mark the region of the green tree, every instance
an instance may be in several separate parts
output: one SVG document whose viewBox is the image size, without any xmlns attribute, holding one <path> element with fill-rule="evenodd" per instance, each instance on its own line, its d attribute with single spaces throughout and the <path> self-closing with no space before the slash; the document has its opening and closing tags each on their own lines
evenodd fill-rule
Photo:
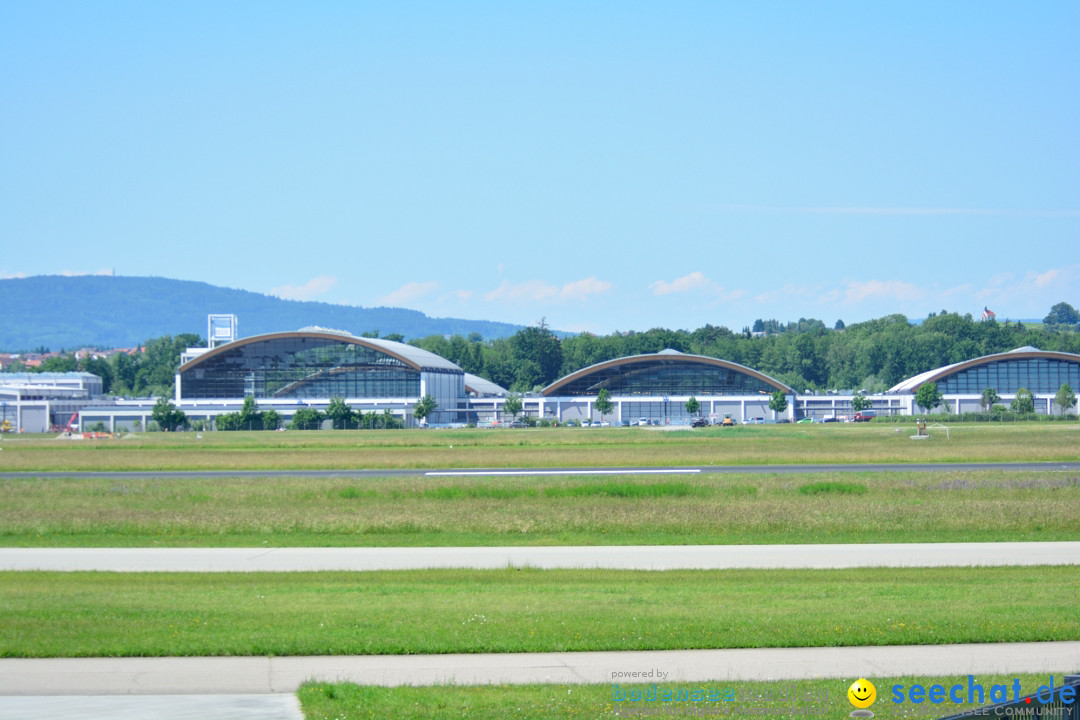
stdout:
<svg viewBox="0 0 1080 720">
<path fill-rule="evenodd" d="M 181 334 L 174 337 L 164 336 L 146 341 L 143 351 L 139 354 L 136 364 L 134 383 L 128 389 L 134 394 L 167 395 L 173 393 L 174 381 L 182 352 L 189 347 L 197 347 L 206 345 L 199 336 L 195 334 Z"/>
<path fill-rule="evenodd" d="M 787 398 L 783 391 L 777 390 L 771 394 L 768 405 L 770 409 L 777 413 L 782 413 L 787 409 L 788 403 Z"/>
<path fill-rule="evenodd" d="M 872 401 L 863 394 L 856 394 L 852 399 L 852 409 L 856 412 L 861 412 L 865 410 L 869 410 L 872 406 Z"/>
<path fill-rule="evenodd" d="M 685 408 L 688 414 L 693 415 L 697 415 L 701 409 L 700 402 L 692 395 L 685 404 Z"/>
<path fill-rule="evenodd" d="M 1019 388 L 1016 393 L 1015 397 L 1009 408 L 1015 413 L 1022 414 L 1027 414 L 1034 413 L 1035 409 L 1034 404 L 1034 396 L 1032 392 L 1026 388 Z"/>
<path fill-rule="evenodd" d="M 1001 401 L 1001 399 L 994 388 L 987 388 L 983 390 L 980 401 L 980 406 L 983 408 L 984 412 L 988 412 L 993 406 Z"/>
<path fill-rule="evenodd" d="M 238 419 L 238 429 L 247 430 L 262 430 L 262 420 L 261 415 L 258 410 L 257 402 L 253 396 L 247 396 L 244 400 Z"/>
<path fill-rule="evenodd" d="M 319 429 L 324 416 L 321 412 L 312 408 L 301 408 L 296 410 L 289 425 L 289 429 L 298 430 L 302 430 Z"/>
<path fill-rule="evenodd" d="M 1069 384 L 1062 384 L 1057 393 L 1054 402 L 1060 409 L 1062 415 L 1066 414 L 1068 410 L 1077 405 L 1077 398 L 1074 391 Z"/>
<path fill-rule="evenodd" d="M 113 369 L 114 380 L 112 390 L 116 395 L 129 395 L 134 394 L 134 389 L 137 366 L 135 359 L 126 352 L 120 352 L 113 355 L 110 359 L 110 363 Z"/>
<path fill-rule="evenodd" d="M 178 428 L 186 424 L 187 420 L 185 413 L 175 407 L 171 401 L 165 397 L 159 397 L 152 410 L 151 416 L 163 430 L 170 431 L 174 431 Z"/>
<path fill-rule="evenodd" d="M 506 398 L 503 405 L 503 412 L 507 412 L 511 414 L 512 418 L 516 419 L 517 415 L 522 412 L 523 406 L 521 399 L 521 396 L 515 393 L 509 393 Z"/>
<path fill-rule="evenodd" d="M 515 361 L 515 370 L 514 387 L 524 389 L 530 388 L 537 384 L 547 385 L 557 379 L 562 365 L 563 353 L 560 341 L 547 326 L 545 320 L 541 319 L 538 325 L 528 327 L 514 334 L 509 340 L 511 354 Z"/>
<path fill-rule="evenodd" d="M 75 358 L 71 355 L 64 354 L 64 355 L 55 356 L 44 359 L 38 369 L 39 372 L 53 372 L 58 373 L 75 372 L 78 368 L 78 363 Z"/>
<path fill-rule="evenodd" d="M 355 412 L 339 397 L 331 398 L 325 413 L 328 418 L 332 421 L 332 427 L 336 429 L 347 429 L 349 422 L 354 418 Z"/>
<path fill-rule="evenodd" d="M 604 416 L 610 413 L 614 410 L 614 404 L 611 402 L 607 388 L 601 388 L 597 395 L 597 396 L 594 406 L 601 416 L 602 421 Z"/>
<path fill-rule="evenodd" d="M 269 409 L 262 412 L 260 416 L 261 418 L 262 429 L 272 431 L 277 430 L 281 425 L 282 419 L 279 413 L 273 409 Z"/>
<path fill-rule="evenodd" d="M 236 431 L 241 429 L 240 414 L 235 412 L 221 414 L 216 417 L 214 421 L 215 428 L 219 431 Z"/>
<path fill-rule="evenodd" d="M 414 417 L 418 420 L 423 420 L 432 416 L 432 415 L 439 405 L 433 395 L 427 394 L 418 402 L 413 411 Z"/>
<path fill-rule="evenodd" d="M 1080 324 L 1080 312 L 1066 302 L 1061 302 L 1054 305 L 1043 321 L 1045 325 L 1073 325 Z"/>
<path fill-rule="evenodd" d="M 920 386 L 916 392 L 915 401 L 918 406 L 930 412 L 943 402 L 943 396 L 934 382 L 927 382 Z"/>
</svg>

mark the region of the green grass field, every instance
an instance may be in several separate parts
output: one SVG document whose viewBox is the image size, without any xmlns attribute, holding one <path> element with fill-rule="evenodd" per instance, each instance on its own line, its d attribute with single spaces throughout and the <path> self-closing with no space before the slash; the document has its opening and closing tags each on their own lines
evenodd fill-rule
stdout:
<svg viewBox="0 0 1080 720">
<path fill-rule="evenodd" d="M 94 441 L 7 437 L 0 445 L 0 471 L 133 471 L 127 477 L 0 479 L 0 546 L 373 546 L 902 542 L 1079 539 L 1080 478 L 1071 472 L 974 471 L 478 478 L 387 477 L 379 478 L 304 477 L 304 470 L 370 468 L 657 466 L 1080 460 L 1080 427 L 1072 424 L 956 425 L 926 441 L 911 442 L 911 426 L 871 425 L 791 425 L 664 431 L 643 428 L 354 432 L 155 434 Z M 1080 573 L 1077 567 L 679 572 L 533 570 L 253 574 L 0 573 L 0 656 L 243 655 L 488 652 L 959 643 L 1080 639 L 1076 610 Z M 514 718 L 613 717 L 610 686 L 384 688 L 312 684 L 299 693 L 309 718 L 433 717 Z M 296 470 L 294 477 L 140 478 L 139 470 Z M 879 704 L 873 708 L 879 717 L 937 717 L 920 709 Z M 844 686 L 827 704 L 830 718 L 849 712 Z"/>
<path fill-rule="evenodd" d="M 815 543 L 1064 540 L 1080 538 L 1080 477 L 1070 473 L 967 472 L 826 473 L 807 475 L 602 476 L 469 478 L 396 477 L 386 478 L 69 479 L 10 479 L 0 482 L 0 546 L 401 546 Z"/>
<path fill-rule="evenodd" d="M 1080 423 L 998 424 L 951 425 L 948 440 L 943 431 L 933 431 L 930 441 L 911 442 L 914 426 L 870 423 L 854 425 L 770 425 L 671 431 L 646 428 L 570 428 L 514 430 L 449 430 L 268 432 L 204 433 L 151 433 L 104 440 L 4 439 L 0 463 L 1 471 L 87 471 L 291 469 L 531 467 L 602 466 L 606 467 L 759 464 L 1080 460 Z"/>
<path fill-rule="evenodd" d="M 843 718 L 854 709 L 845 694 L 853 679 L 815 679 L 792 682 L 753 682 L 724 680 L 695 683 L 660 683 L 656 689 L 685 690 L 688 697 L 720 697 L 721 701 L 691 700 L 665 702 L 615 700 L 618 696 L 613 684 L 498 686 L 375 687 L 344 684 L 313 683 L 303 686 L 298 694 L 308 720 L 369 720 L 375 718 L 394 718 L 408 720 L 437 717 L 447 720 L 522 720 L 543 719 L 609 720 L 614 717 L 653 717 L 682 717 L 739 716 Z M 934 718 L 973 709 L 979 705 L 967 703 L 968 676 L 907 676 L 873 678 L 878 698 L 870 708 L 878 718 Z M 994 685 L 1005 685 L 1011 697 L 1014 682 L 1020 680 L 1021 695 L 1062 684 L 1063 672 L 1053 674 L 979 675 L 972 681 L 983 687 L 985 700 Z M 958 684 L 963 685 L 961 705 L 947 698 L 939 704 L 912 704 L 905 694 L 903 704 L 896 704 L 890 688 L 901 684 L 905 690 L 916 684 L 928 689 L 937 683 L 947 690 Z M 621 691 L 639 690 L 643 695 L 654 687 L 650 685 L 618 685 Z"/>
<path fill-rule="evenodd" d="M 1076 600 L 1080 593 L 1080 574 L 1075 567 L 998 567 L 824 570 L 626 571 L 602 570 L 437 570 L 352 573 L 67 573 L 7 572 L 0 574 L 0 655 L 10 657 L 402 654 L 887 645 L 1070 640 L 1080 639 Z"/>
<path fill-rule="evenodd" d="M 816 679 L 785 682 L 714 681 L 695 683 L 661 683 L 655 685 L 625 685 L 601 684 L 502 686 L 370 687 L 345 684 L 309 683 L 298 692 L 305 714 L 311 720 L 368 720 L 372 718 L 401 718 L 405 720 L 435 717 L 451 720 L 523 720 L 535 718 L 597 720 L 619 717 L 687 717 L 740 716 L 841 718 L 853 709 L 846 695 L 851 679 Z M 928 676 L 873 677 L 878 698 L 870 708 L 878 718 L 933 718 L 974 709 L 978 704 L 967 703 L 968 676 Z M 978 675 L 972 681 L 983 688 L 985 700 L 994 684 L 1005 686 L 1011 699 L 1015 681 L 1019 681 L 1022 695 L 1061 683 L 1064 672 L 1052 674 Z M 905 695 L 903 703 L 896 703 L 890 689 L 900 684 L 905 690 L 919 684 L 926 689 L 938 684 L 948 691 L 958 684 L 964 687 L 958 695 L 966 701 L 960 705 L 947 698 L 943 702 L 912 704 Z M 685 691 L 685 697 L 705 700 L 648 701 L 632 702 L 619 698 L 618 690 L 624 693 L 636 689 L 644 696 L 651 690 Z"/>
</svg>

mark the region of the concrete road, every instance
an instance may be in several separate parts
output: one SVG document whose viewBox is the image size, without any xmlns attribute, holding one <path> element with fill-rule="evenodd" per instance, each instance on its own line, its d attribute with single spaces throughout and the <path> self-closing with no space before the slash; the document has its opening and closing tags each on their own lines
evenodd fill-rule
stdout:
<svg viewBox="0 0 1080 720">
<path fill-rule="evenodd" d="M 304 720 L 298 699 L 293 694 L 261 695 L 164 695 L 28 696 L 0 697 L 0 718 L 10 720 Z"/>
<path fill-rule="evenodd" d="M 1080 642 L 852 647 L 572 653 L 534 653 L 384 656 L 34 659 L 0 659 L 0 695 L 170 695 L 187 693 L 234 694 L 291 693 L 307 680 L 351 682 L 372 685 L 579 683 L 635 682 L 617 673 L 654 672 L 652 677 L 670 682 L 738 681 L 829 677 L 848 678 L 919 674 L 965 675 L 969 673 L 1074 672 L 1080 668 Z M 0 704 L 0 717 L 9 718 Z"/>
<path fill-rule="evenodd" d="M 1003 542 L 987 543 L 863 544 L 782 545 L 498 547 L 330 548 L 0 548 L 0 571 L 25 570 L 144 572 L 224 572 L 357 571 L 441 568 L 601 568 L 643 570 L 765 568 L 812 568 L 981 566 L 1080 565 L 1080 542 Z"/>
<path fill-rule="evenodd" d="M 791 474 L 869 472 L 939 472 L 996 470 L 1033 472 L 1080 471 L 1080 462 L 1045 462 L 886 463 L 860 464 L 730 465 L 669 467 L 623 467 L 609 468 L 587 467 L 565 468 L 442 468 L 416 469 L 406 468 L 310 470 L 285 469 L 249 470 L 135 471 L 34 471 L 0 472 L 0 479 L 48 478 L 177 479 L 256 477 L 334 477 L 359 479 L 373 477 L 411 476 L 562 475 L 617 474 Z"/>
</svg>

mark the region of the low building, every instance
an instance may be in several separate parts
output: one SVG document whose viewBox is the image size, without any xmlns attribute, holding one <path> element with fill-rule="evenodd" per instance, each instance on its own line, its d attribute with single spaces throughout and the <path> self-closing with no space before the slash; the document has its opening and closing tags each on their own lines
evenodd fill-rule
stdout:
<svg viewBox="0 0 1080 720">
<path fill-rule="evenodd" d="M 40 433 L 69 426 L 86 406 L 99 401 L 102 393 L 103 381 L 99 376 L 84 372 L 73 372 L 59 373 L 47 372 L 43 373 L 0 373 L 0 425 L 8 427 L 14 432 Z"/>
</svg>

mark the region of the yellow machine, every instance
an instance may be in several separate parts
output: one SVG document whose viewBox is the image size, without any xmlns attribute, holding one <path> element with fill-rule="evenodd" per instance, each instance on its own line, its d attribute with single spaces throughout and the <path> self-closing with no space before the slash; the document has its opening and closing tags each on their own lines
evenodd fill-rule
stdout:
<svg viewBox="0 0 1080 720">
<path fill-rule="evenodd" d="M 0 425 L 0 432 L 8 433 L 13 431 L 13 427 L 11 421 L 5 419 Z"/>
</svg>

